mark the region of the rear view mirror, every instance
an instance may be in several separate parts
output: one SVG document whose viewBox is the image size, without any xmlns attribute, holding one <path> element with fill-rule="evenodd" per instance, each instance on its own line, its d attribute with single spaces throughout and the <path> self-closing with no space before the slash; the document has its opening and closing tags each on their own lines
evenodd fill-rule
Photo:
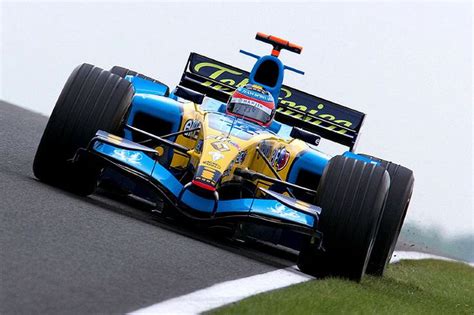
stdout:
<svg viewBox="0 0 474 315">
<path fill-rule="evenodd" d="M 297 127 L 293 127 L 290 133 L 290 137 L 302 140 L 305 142 L 316 146 L 319 145 L 321 138 L 319 135 L 310 132 L 303 129 Z"/>
</svg>

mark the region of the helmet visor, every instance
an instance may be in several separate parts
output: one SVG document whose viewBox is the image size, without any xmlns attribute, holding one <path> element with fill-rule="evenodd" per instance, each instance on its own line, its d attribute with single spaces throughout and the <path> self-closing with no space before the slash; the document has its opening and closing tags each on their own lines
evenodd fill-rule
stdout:
<svg viewBox="0 0 474 315">
<path fill-rule="evenodd" d="M 271 121 L 272 117 L 272 109 L 256 101 L 243 98 L 232 98 L 229 103 L 227 110 L 231 113 L 248 119 L 266 124 Z"/>
</svg>

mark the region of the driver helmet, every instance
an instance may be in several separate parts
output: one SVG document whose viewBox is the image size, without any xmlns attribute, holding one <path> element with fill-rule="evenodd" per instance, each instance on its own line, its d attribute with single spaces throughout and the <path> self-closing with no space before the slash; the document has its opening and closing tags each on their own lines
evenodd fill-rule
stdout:
<svg viewBox="0 0 474 315">
<path fill-rule="evenodd" d="M 271 123 L 274 117 L 276 109 L 274 98 L 268 91 L 257 85 L 248 84 L 244 86 L 237 88 L 228 102 L 226 110 L 227 114 L 239 117 L 258 124 L 262 126 L 269 126 Z"/>
</svg>

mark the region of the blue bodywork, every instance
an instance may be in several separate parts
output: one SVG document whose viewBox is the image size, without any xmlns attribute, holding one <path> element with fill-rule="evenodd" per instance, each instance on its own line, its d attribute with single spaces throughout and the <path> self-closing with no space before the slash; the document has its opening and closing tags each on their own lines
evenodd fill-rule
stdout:
<svg viewBox="0 0 474 315">
<path fill-rule="evenodd" d="M 274 56 L 270 55 L 265 55 L 267 56 L 260 57 L 255 64 L 249 76 L 249 82 L 252 84 L 257 84 L 263 86 L 266 90 L 270 92 L 275 100 L 279 98 L 284 76 L 284 66 L 281 61 L 281 60 Z M 278 76 L 276 80 L 275 85 L 271 86 L 264 83 L 256 80 L 256 74 L 258 70 L 259 70 L 263 63 L 270 63 L 268 62 L 274 63 L 278 68 Z"/>
</svg>

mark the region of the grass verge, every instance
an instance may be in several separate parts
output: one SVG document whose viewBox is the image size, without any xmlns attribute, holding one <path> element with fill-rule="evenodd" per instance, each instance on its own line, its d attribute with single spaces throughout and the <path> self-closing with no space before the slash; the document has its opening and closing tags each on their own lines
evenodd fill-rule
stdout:
<svg viewBox="0 0 474 315">
<path fill-rule="evenodd" d="M 366 276 L 361 283 L 355 283 L 339 279 L 314 280 L 286 288 L 254 296 L 211 312 L 213 314 L 398 314 L 474 314 L 474 268 L 461 263 L 450 262 L 435 260 L 407 260 L 389 266 L 385 276 L 381 278 Z"/>
</svg>

